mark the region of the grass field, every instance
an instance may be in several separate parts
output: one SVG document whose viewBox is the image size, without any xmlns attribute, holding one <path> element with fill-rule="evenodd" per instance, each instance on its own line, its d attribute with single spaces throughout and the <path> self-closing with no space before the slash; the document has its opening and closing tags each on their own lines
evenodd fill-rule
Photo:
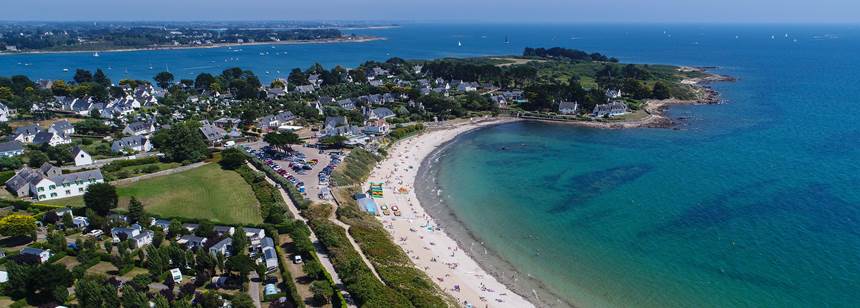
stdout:
<svg viewBox="0 0 860 308">
<path fill-rule="evenodd" d="M 248 224 L 261 223 L 262 219 L 258 203 L 251 189 L 241 177 L 235 172 L 222 170 L 219 165 L 214 163 L 183 172 L 149 179 L 117 187 L 117 191 L 120 197 L 119 208 L 127 208 L 130 197 L 134 196 L 144 204 L 145 210 L 149 213 L 165 216 L 170 216 L 205 219 L 218 223 L 235 223 Z M 83 206 L 83 197 L 75 197 L 48 201 L 44 203 L 74 206 Z"/>
</svg>

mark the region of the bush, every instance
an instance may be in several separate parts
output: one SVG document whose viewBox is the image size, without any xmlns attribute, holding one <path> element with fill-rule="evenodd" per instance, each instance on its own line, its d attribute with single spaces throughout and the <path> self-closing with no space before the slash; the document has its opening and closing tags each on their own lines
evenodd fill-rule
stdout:
<svg viewBox="0 0 860 308">
<path fill-rule="evenodd" d="M 376 156 L 362 149 L 353 149 L 340 166 L 336 168 L 332 175 L 332 179 L 336 185 L 340 186 L 355 185 L 359 184 L 367 178 L 374 167 L 375 167 L 378 160 Z"/>
</svg>

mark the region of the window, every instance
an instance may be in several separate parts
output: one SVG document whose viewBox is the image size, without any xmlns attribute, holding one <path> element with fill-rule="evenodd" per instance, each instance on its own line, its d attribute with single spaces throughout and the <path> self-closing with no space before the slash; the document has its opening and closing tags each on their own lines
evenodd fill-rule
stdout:
<svg viewBox="0 0 860 308">
<path fill-rule="evenodd" d="M 38 187 L 37 191 L 39 192 L 43 192 L 44 191 L 44 187 Z"/>
<path fill-rule="evenodd" d="M 53 190 L 57 187 L 55 185 L 49 185 L 49 190 Z"/>
<path fill-rule="evenodd" d="M 79 193 L 80 192 L 84 192 L 84 188 L 78 188 Z"/>
<path fill-rule="evenodd" d="M 38 198 L 40 199 L 43 199 L 47 197 L 43 194 L 41 195 L 40 194 Z"/>
<path fill-rule="evenodd" d="M 71 191 L 70 190 L 66 190 L 65 193 L 66 195 L 70 195 L 71 193 Z"/>
<path fill-rule="evenodd" d="M 51 195 L 50 193 L 51 197 L 57 197 L 57 193 L 51 193 Z"/>
</svg>

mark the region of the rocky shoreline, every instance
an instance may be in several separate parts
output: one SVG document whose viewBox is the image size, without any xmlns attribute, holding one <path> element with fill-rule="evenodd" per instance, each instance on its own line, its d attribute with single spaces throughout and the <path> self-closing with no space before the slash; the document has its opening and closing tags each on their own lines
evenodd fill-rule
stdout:
<svg viewBox="0 0 860 308">
<path fill-rule="evenodd" d="M 644 128 L 676 128 L 681 123 L 666 116 L 666 111 L 673 105 L 705 105 L 720 104 L 724 102 L 719 93 L 709 85 L 716 82 L 732 82 L 737 81 L 735 77 L 706 72 L 718 67 L 695 67 L 681 66 L 678 71 L 702 72 L 706 76 L 682 80 L 680 83 L 694 88 L 696 98 L 685 100 L 673 98 L 662 100 L 647 100 L 642 108 L 648 115 L 642 119 L 622 121 L 587 120 L 556 118 L 519 117 L 528 120 L 541 121 L 574 125 L 596 128 L 611 129 Z"/>
</svg>

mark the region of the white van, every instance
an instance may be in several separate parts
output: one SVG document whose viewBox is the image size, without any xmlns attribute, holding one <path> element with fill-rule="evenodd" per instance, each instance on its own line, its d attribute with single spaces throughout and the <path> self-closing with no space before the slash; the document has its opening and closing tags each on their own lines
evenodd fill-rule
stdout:
<svg viewBox="0 0 860 308">
<path fill-rule="evenodd" d="M 301 264 L 303 261 L 301 255 L 295 255 L 293 259 L 294 264 Z"/>
</svg>

